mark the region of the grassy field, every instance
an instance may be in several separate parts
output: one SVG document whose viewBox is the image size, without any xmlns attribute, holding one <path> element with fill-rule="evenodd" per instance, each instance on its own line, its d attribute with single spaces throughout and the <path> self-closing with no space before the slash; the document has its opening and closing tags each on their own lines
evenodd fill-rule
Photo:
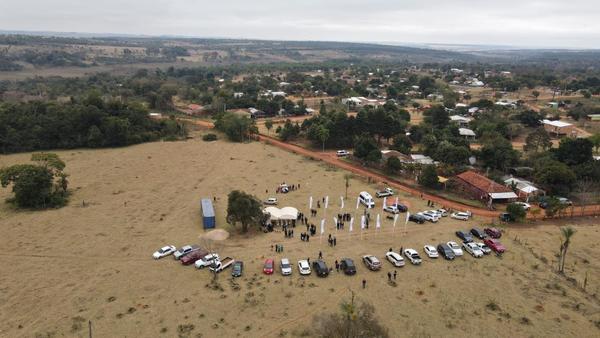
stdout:
<svg viewBox="0 0 600 338">
<path fill-rule="evenodd" d="M 600 227 L 596 219 L 579 220 L 567 263 L 567 276 L 575 278 L 571 281 L 553 272 L 559 245 L 559 224 L 554 223 L 506 228 L 503 241 L 509 250 L 501 259 L 491 255 L 480 259 L 464 256 L 452 262 L 424 258 L 423 265 L 399 267 L 396 284 L 387 282 L 387 272 L 395 269 L 386 261 L 381 272 L 368 272 L 359 259 L 364 254 L 376 254 L 381 260 L 388 249 L 414 248 L 421 253 L 423 245 L 455 240 L 454 231 L 482 224 L 480 219 L 464 222 L 445 219 L 436 224 L 399 223 L 395 229 L 385 217 L 381 230 L 345 232 L 331 228 L 332 216 L 340 210 L 340 196 L 344 196 L 344 172 L 260 143 L 234 144 L 223 141 L 208 143 L 196 138 L 183 142 L 158 142 L 116 149 L 58 151 L 66 163 L 73 192 L 70 204 L 63 209 L 42 211 L 17 211 L 1 203 L 0 306 L 0 337 L 87 337 L 87 322 L 91 319 L 96 337 L 251 337 L 302 336 L 318 313 L 338 311 L 340 301 L 349 297 L 352 289 L 360 300 L 372 302 L 379 320 L 389 328 L 392 337 L 462 337 L 477 334 L 483 337 L 597 337 L 600 332 L 600 305 L 597 295 L 600 290 L 600 251 L 597 240 Z M 295 238 L 284 238 L 281 232 L 241 234 L 225 223 L 226 195 L 233 189 L 240 189 L 262 198 L 278 196 L 281 206 L 294 206 L 306 212 L 309 197 L 330 196 L 331 205 L 326 215 L 320 208 L 314 223 L 327 218 L 327 232 L 338 238 L 335 249 L 315 236 L 308 243 L 298 240 L 303 229 L 297 227 Z M 232 280 L 228 271 L 219 276 L 217 289 L 210 287 L 210 273 L 182 266 L 171 258 L 153 261 L 151 253 L 164 244 L 183 245 L 198 242 L 202 231 L 199 203 L 201 197 L 216 198 L 217 226 L 232 233 L 229 239 L 215 244 L 220 254 L 245 261 L 244 277 Z M 300 277 L 295 269 L 291 277 L 262 275 L 261 270 L 264 259 L 288 257 L 294 265 L 298 259 L 316 258 L 320 250 L 330 267 L 337 258 L 352 257 L 358 265 L 358 275 L 350 277 L 334 272 L 328 278 Z M 354 198 L 362 190 L 374 191 L 376 187 L 352 178 L 345 212 L 356 213 Z M 274 195 L 275 187 L 282 182 L 301 185 L 301 189 L 285 195 Z M 427 202 L 400 194 L 400 201 L 409 205 L 411 211 L 424 209 Z M 0 156 L 0 166 L 28 161 L 30 154 Z M 272 251 L 272 244 L 284 244 L 283 254 Z M 2 201 L 10 195 L 8 188 L 0 190 Z M 360 288 L 362 278 L 367 280 L 367 289 Z M 586 291 L 580 287 L 587 273 Z"/>
</svg>

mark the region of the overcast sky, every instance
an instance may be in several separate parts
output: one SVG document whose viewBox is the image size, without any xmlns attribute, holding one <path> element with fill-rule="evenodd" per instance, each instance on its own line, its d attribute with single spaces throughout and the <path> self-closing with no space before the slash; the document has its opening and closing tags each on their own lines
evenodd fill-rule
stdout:
<svg viewBox="0 0 600 338">
<path fill-rule="evenodd" d="M 327 40 L 346 41 L 504 45 L 537 47 L 600 48 L 600 0 L 297 0 L 72 0 L 0 0 L 0 30 L 18 30 L 158 35 L 180 35 L 200 37 L 216 37 L 303 40 Z"/>
</svg>

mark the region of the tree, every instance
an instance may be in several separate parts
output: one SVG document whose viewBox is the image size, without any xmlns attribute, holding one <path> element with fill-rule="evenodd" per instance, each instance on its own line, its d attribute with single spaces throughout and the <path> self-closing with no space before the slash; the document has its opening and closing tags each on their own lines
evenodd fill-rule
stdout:
<svg viewBox="0 0 600 338">
<path fill-rule="evenodd" d="M 0 169 L 0 183 L 2 187 L 6 187 L 11 184 L 14 197 L 7 201 L 15 203 L 19 208 L 35 208 L 58 207 L 62 206 L 67 203 L 68 187 L 67 174 L 63 172 L 65 165 L 63 161 L 55 154 L 49 153 L 41 153 L 39 154 L 33 154 L 31 160 L 37 164 L 20 164 Z"/>
<path fill-rule="evenodd" d="M 516 221 L 519 222 L 525 219 L 526 213 L 526 211 L 523 206 L 517 203 L 512 203 L 507 206 L 506 211 L 510 216 L 511 219 Z"/>
<path fill-rule="evenodd" d="M 545 188 L 549 193 L 557 195 L 566 195 L 573 189 L 576 181 L 576 176 L 573 170 L 563 163 L 550 158 L 542 158 L 535 163 L 534 168 L 534 176 L 535 182 L 537 182 Z"/>
<path fill-rule="evenodd" d="M 263 216 L 261 201 L 255 197 L 242 191 L 234 190 L 229 193 L 228 197 L 227 220 L 235 225 L 237 222 L 241 223 L 243 233 L 247 232 L 248 226 L 254 223 L 258 224 L 261 220 Z"/>
<path fill-rule="evenodd" d="M 390 147 L 390 149 L 396 150 L 400 152 L 405 154 L 409 154 L 411 150 L 412 146 L 412 142 L 410 141 L 409 137 L 404 134 L 400 134 L 395 136 L 393 140 L 393 144 Z"/>
<path fill-rule="evenodd" d="M 354 150 L 354 156 L 360 159 L 366 160 L 369 155 L 375 151 L 379 151 L 376 143 L 373 138 L 367 135 L 363 135 L 358 137 L 355 143 Z M 373 156 L 375 155 L 370 155 Z"/>
<path fill-rule="evenodd" d="M 532 94 L 534 97 L 537 102 L 539 95 L 540 97 L 540 92 L 536 90 L 534 90 L 533 89 Z"/>
<path fill-rule="evenodd" d="M 485 166 L 491 168 L 505 170 L 518 162 L 519 156 L 518 151 L 514 150 L 511 143 L 501 136 L 498 135 L 486 141 L 481 149 L 479 157 Z"/>
<path fill-rule="evenodd" d="M 527 136 L 526 141 L 524 146 L 524 150 L 528 152 L 533 152 L 537 153 L 539 151 L 546 151 L 552 147 L 552 143 L 549 134 L 542 128 L 538 128 Z"/>
<path fill-rule="evenodd" d="M 424 122 L 430 125 L 434 128 L 439 129 L 444 129 L 448 124 L 450 120 L 448 113 L 444 107 L 438 105 L 427 109 L 424 113 Z"/>
<path fill-rule="evenodd" d="M 593 144 L 590 140 L 583 138 L 578 138 L 574 139 L 570 138 L 563 138 L 560 142 L 558 149 L 556 149 L 555 153 L 558 160 L 570 166 L 577 165 L 587 162 L 592 161 L 593 157 L 592 152 Z"/>
<path fill-rule="evenodd" d="M 236 142 L 243 142 L 245 138 L 255 132 L 256 127 L 253 120 L 252 120 L 246 116 L 240 116 L 230 112 L 219 114 L 215 122 L 215 128 L 225 133 L 230 140 Z"/>
<path fill-rule="evenodd" d="M 439 186 L 439 180 L 435 165 L 426 165 L 423 169 L 421 173 L 418 178 L 418 182 L 422 185 L 429 188 L 437 189 Z"/>
<path fill-rule="evenodd" d="M 396 157 L 392 156 L 387 159 L 385 168 L 387 173 L 392 174 L 397 174 L 402 168 L 402 164 L 400 160 Z"/>
<path fill-rule="evenodd" d="M 322 145 L 322 150 L 324 153 L 325 143 L 329 138 L 330 134 L 328 129 L 325 126 L 321 125 L 320 125 L 317 130 L 317 136 L 320 141 L 321 141 Z"/>
<path fill-rule="evenodd" d="M 271 119 L 267 119 L 265 122 L 265 127 L 267 128 L 269 135 L 270 133 L 270 132 L 273 126 L 273 121 Z"/>
<path fill-rule="evenodd" d="M 570 226 L 561 228 L 561 244 L 559 254 L 559 272 L 564 274 L 564 267 L 569 246 L 572 238 L 576 232 L 576 230 Z"/>
<path fill-rule="evenodd" d="M 528 111 L 524 111 L 517 115 L 518 120 L 523 124 L 526 126 L 531 127 L 537 127 L 541 125 L 541 121 L 543 118 L 542 114 L 539 113 L 532 110 L 526 110 Z"/>
<path fill-rule="evenodd" d="M 587 139 L 592 143 L 592 144 L 596 153 L 598 153 L 600 149 L 600 133 L 596 133 L 594 134 Z"/>
</svg>

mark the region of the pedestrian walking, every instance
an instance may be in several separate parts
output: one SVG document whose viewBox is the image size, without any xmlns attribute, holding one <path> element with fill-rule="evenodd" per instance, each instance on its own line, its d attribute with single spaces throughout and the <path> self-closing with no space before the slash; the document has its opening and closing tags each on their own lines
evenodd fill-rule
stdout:
<svg viewBox="0 0 600 338">
<path fill-rule="evenodd" d="M 391 281 L 391 276 L 392 276 L 391 272 L 389 272 L 387 273 L 388 277 L 388 281 Z"/>
<path fill-rule="evenodd" d="M 394 282 L 396 280 L 397 272 L 398 271 L 394 271 L 393 276 Z"/>
<path fill-rule="evenodd" d="M 336 237 L 334 237 L 333 240 L 333 246 L 335 247 L 337 243 Z"/>
<path fill-rule="evenodd" d="M 362 281 L 362 286 L 364 290 L 366 287 L 366 281 L 364 278 Z"/>
<path fill-rule="evenodd" d="M 335 263 L 335 267 L 337 272 L 339 272 L 340 265 L 336 259 Z"/>
<path fill-rule="evenodd" d="M 320 250 L 318 255 L 319 259 L 322 259 L 323 255 L 322 257 L 322 253 Z"/>
</svg>

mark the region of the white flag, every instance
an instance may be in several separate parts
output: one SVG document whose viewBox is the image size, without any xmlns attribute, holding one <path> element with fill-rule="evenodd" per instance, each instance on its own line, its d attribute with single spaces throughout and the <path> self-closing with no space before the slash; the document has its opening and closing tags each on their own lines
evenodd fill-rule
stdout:
<svg viewBox="0 0 600 338">
<path fill-rule="evenodd" d="M 360 200 L 359 197 L 357 197 L 356 208 L 357 210 L 359 207 Z"/>
<path fill-rule="evenodd" d="M 328 201 L 329 199 L 327 195 L 325 198 L 325 206 L 324 206 L 326 210 L 328 207 Z"/>
<path fill-rule="evenodd" d="M 321 224 L 321 232 L 320 230 L 321 235 L 324 234 L 325 230 L 325 219 L 322 219 Z"/>
<path fill-rule="evenodd" d="M 381 226 L 380 218 L 380 214 L 377 214 L 376 224 L 376 228 L 379 229 Z"/>
<path fill-rule="evenodd" d="M 313 201 L 313 197 L 311 196 L 310 195 L 309 202 L 309 209 L 312 210 Z"/>
<path fill-rule="evenodd" d="M 340 197 L 341 201 L 341 205 L 340 209 L 343 209 L 344 207 L 344 197 L 342 196 Z"/>
<path fill-rule="evenodd" d="M 399 201 L 397 196 L 395 200 L 395 205 L 398 206 L 399 205 Z"/>
<path fill-rule="evenodd" d="M 338 225 L 337 218 L 335 217 L 333 217 L 333 221 L 336 226 L 337 229 L 337 223 Z"/>
<path fill-rule="evenodd" d="M 394 216 L 393 227 L 397 226 L 396 225 L 396 224 L 399 214 L 395 214 Z"/>
<path fill-rule="evenodd" d="M 365 227 L 365 215 L 362 215 L 361 218 L 361 229 L 362 231 Z"/>
<path fill-rule="evenodd" d="M 353 216 L 350 220 L 349 228 L 349 232 L 352 232 L 353 230 L 353 226 L 354 218 Z"/>
<path fill-rule="evenodd" d="M 387 204 L 387 197 L 384 197 L 382 209 L 385 209 L 385 207 Z"/>
<path fill-rule="evenodd" d="M 410 217 L 410 212 L 407 212 L 406 217 L 405 226 L 408 222 Z"/>
</svg>

